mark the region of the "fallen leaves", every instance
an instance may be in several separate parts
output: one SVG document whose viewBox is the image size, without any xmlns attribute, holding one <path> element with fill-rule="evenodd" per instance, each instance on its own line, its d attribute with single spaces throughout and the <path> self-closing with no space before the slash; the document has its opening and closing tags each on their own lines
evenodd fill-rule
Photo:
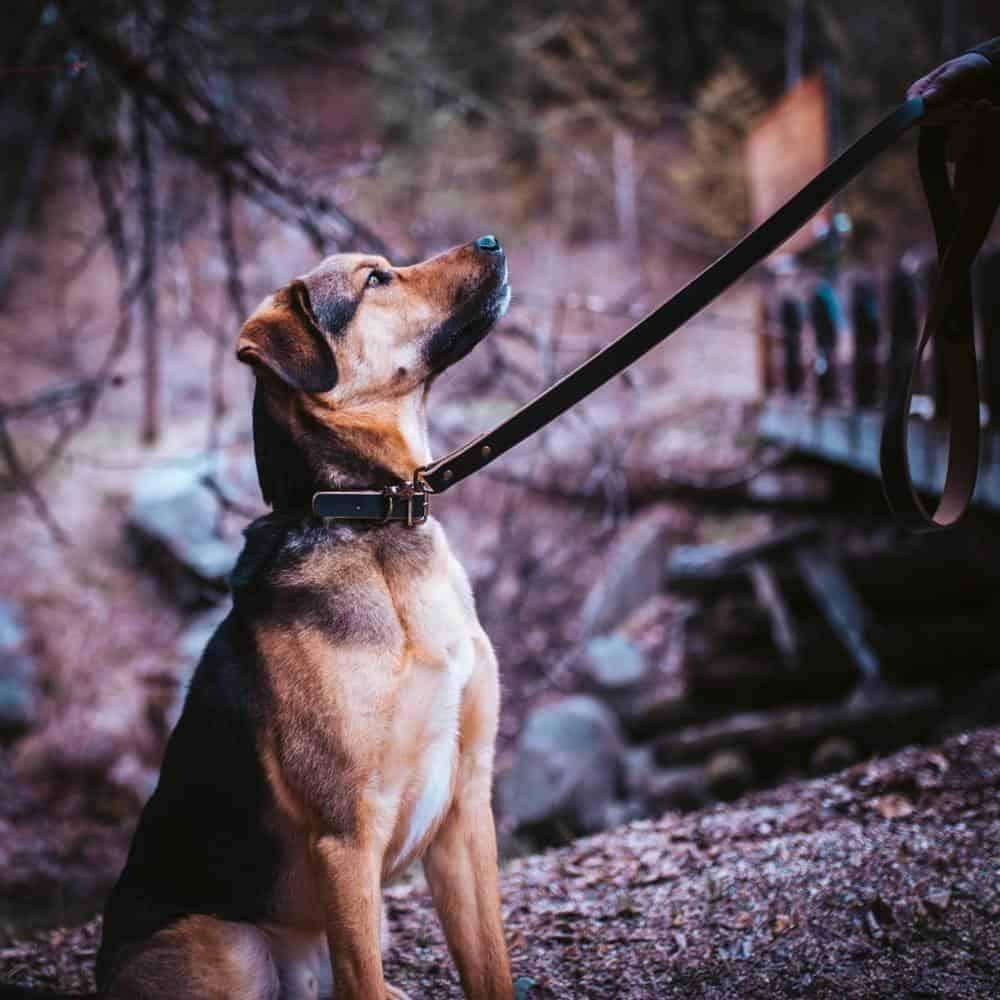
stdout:
<svg viewBox="0 0 1000 1000">
<path fill-rule="evenodd" d="M 888 794 L 872 799 L 870 803 L 871 808 L 875 809 L 884 819 L 893 820 L 909 817 L 915 812 L 915 807 L 909 798 L 899 794 Z"/>
<path fill-rule="evenodd" d="M 931 911 L 940 914 L 947 910 L 950 905 L 952 896 L 951 890 L 946 888 L 932 888 L 924 895 L 924 902 Z"/>
</svg>

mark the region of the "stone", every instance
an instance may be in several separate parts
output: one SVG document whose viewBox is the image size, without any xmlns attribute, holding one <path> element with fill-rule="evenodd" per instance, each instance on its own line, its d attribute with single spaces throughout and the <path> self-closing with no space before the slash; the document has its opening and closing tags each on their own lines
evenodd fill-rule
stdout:
<svg viewBox="0 0 1000 1000">
<path fill-rule="evenodd" d="M 672 767 L 658 767 L 651 747 L 645 746 L 631 749 L 625 754 L 625 772 L 628 795 L 641 803 L 643 816 L 658 817 L 670 810 L 687 811 L 702 807 L 710 801 L 704 768 L 696 765 Z"/>
<path fill-rule="evenodd" d="M 585 647 L 581 665 L 582 677 L 592 684 L 599 693 L 632 690 L 640 684 L 647 674 L 648 666 L 644 654 L 632 641 L 618 633 L 607 636 L 599 636 L 589 640 Z"/>
<path fill-rule="evenodd" d="M 711 797 L 708 789 L 706 770 L 699 766 L 681 766 L 669 768 L 656 768 L 651 771 L 645 792 L 644 803 L 649 815 L 659 816 L 668 811 L 689 811 L 701 808 L 709 803 Z"/>
<path fill-rule="evenodd" d="M 601 698 L 623 719 L 632 717 L 650 674 L 648 661 L 642 650 L 633 642 L 618 632 L 612 635 L 595 637 L 586 642 L 578 669 L 578 676 L 582 687 L 587 691 Z"/>
<path fill-rule="evenodd" d="M 812 773 L 819 775 L 826 774 L 842 770 L 856 763 L 861 759 L 861 755 L 856 744 L 851 740 L 839 737 L 832 737 L 819 744 L 810 756 L 810 769 Z"/>
<path fill-rule="evenodd" d="M 622 530 L 609 552 L 605 571 L 589 592 L 582 607 L 580 623 L 581 638 L 585 639 L 613 631 L 628 615 L 661 589 L 670 552 L 679 535 L 678 515 L 674 509 L 664 505 L 653 507 L 634 518 Z"/>
<path fill-rule="evenodd" d="M 623 741 L 617 720 L 609 708 L 593 697 L 575 694 L 532 710 L 527 717 L 517 745 L 513 766 L 504 783 L 505 810 L 513 819 L 515 831 L 545 845 L 558 843 L 605 828 L 618 815 L 612 807 L 620 797 L 623 786 Z"/>
<path fill-rule="evenodd" d="M 205 649 L 218 627 L 232 611 L 232 602 L 227 599 L 222 603 L 193 617 L 179 636 L 176 646 L 180 661 L 182 681 L 188 683 L 200 660 Z"/>
<path fill-rule="evenodd" d="M 126 530 L 139 562 L 151 569 L 174 600 L 183 607 L 191 607 L 217 600 L 228 588 L 228 576 L 235 564 L 242 546 L 241 538 L 224 538 L 220 533 L 220 512 L 217 498 L 202 480 L 210 467 L 200 463 L 192 467 L 163 467 L 147 471 L 136 482 L 126 524 Z"/>
<path fill-rule="evenodd" d="M 737 798 L 752 785 L 754 777 L 753 767 L 747 755 L 739 750 L 724 750 L 713 755 L 706 764 L 705 773 L 708 787 L 712 794 L 723 801 L 731 801 Z"/>
<path fill-rule="evenodd" d="M 37 698 L 35 684 L 36 665 L 29 649 L 29 637 L 18 610 L 8 602 L 0 600 L 0 742 L 9 742 L 23 736 L 33 728 L 38 720 Z"/>
</svg>

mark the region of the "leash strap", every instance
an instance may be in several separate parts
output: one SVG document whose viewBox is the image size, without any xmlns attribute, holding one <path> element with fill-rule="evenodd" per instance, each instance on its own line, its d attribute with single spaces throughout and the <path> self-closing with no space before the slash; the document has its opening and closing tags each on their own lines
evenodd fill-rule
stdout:
<svg viewBox="0 0 1000 1000">
<path fill-rule="evenodd" d="M 946 155 L 948 130 L 940 126 L 922 128 L 919 143 L 919 169 L 935 232 L 939 263 L 938 277 L 930 299 L 926 318 L 909 367 L 890 371 L 890 386 L 882 432 L 880 459 L 884 494 L 891 510 L 910 530 L 928 532 L 955 525 L 969 507 L 975 488 L 979 462 L 979 399 L 971 284 L 971 266 L 989 231 L 1000 201 L 1000 140 L 995 119 L 970 123 L 967 145 L 957 163 L 953 183 L 949 178 Z M 907 429 L 912 393 L 923 353 L 931 339 L 940 355 L 947 382 L 949 405 L 948 460 L 944 488 L 932 514 L 924 506 L 913 485 L 908 454 Z"/>
<path fill-rule="evenodd" d="M 491 431 L 417 471 L 416 481 L 431 492 L 441 493 L 499 457 L 610 380 L 682 326 L 804 225 L 826 202 L 924 116 L 923 100 L 914 97 L 903 104 L 845 151 L 774 214 L 666 302 L 593 357 L 562 378 Z"/>
</svg>

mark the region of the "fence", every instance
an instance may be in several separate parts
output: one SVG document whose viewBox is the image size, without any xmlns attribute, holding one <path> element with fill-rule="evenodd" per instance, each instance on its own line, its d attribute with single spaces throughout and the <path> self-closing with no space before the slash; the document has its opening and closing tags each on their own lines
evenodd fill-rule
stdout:
<svg viewBox="0 0 1000 1000">
<path fill-rule="evenodd" d="M 903 258 L 886 280 L 880 281 L 864 270 L 846 270 L 833 281 L 800 270 L 772 271 L 764 286 L 759 320 L 760 376 L 764 402 L 760 423 L 761 435 L 866 473 L 877 475 L 882 404 L 891 373 L 901 374 L 909 368 L 936 266 L 932 256 L 913 253 Z M 973 285 L 980 367 L 981 418 L 984 428 L 976 502 L 1000 509 L 1000 247 L 984 250 L 976 266 Z M 922 365 L 914 395 L 909 434 L 912 476 L 917 488 L 933 493 L 943 481 L 947 457 L 947 384 L 932 345 Z"/>
</svg>

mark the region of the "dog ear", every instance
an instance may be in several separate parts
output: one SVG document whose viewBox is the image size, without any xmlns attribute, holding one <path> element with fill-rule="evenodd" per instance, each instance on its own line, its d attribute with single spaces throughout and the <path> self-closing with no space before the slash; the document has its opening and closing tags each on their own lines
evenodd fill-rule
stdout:
<svg viewBox="0 0 1000 1000">
<path fill-rule="evenodd" d="M 298 280 L 268 298 L 250 317 L 241 329 L 236 352 L 238 360 L 251 365 L 266 368 L 291 387 L 309 393 L 327 392 L 336 385 L 338 378 L 337 365 L 331 348 L 311 311 L 305 286 Z"/>
</svg>

